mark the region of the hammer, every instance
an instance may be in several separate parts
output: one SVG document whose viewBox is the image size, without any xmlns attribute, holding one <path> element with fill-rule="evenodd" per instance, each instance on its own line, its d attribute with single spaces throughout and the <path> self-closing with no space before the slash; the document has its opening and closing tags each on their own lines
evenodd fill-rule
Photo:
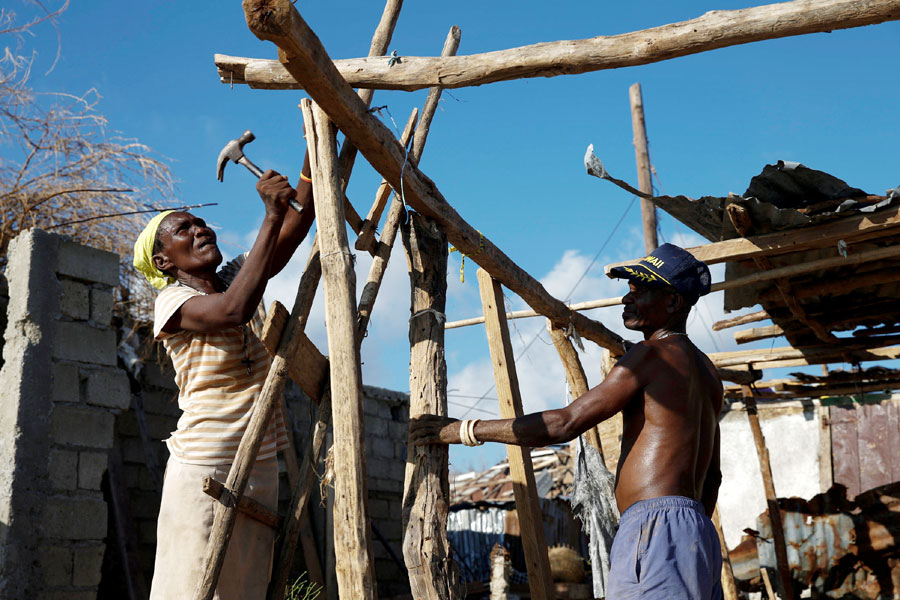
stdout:
<svg viewBox="0 0 900 600">
<path fill-rule="evenodd" d="M 246 130 L 239 138 L 229 141 L 223 148 L 218 157 L 217 164 L 217 179 L 221 182 L 223 180 L 225 166 L 230 161 L 243 165 L 259 179 L 264 172 L 244 155 L 243 150 L 244 145 L 255 140 L 255 136 L 250 130 Z M 299 213 L 303 210 L 300 204 L 293 197 L 288 201 L 291 207 Z"/>
</svg>

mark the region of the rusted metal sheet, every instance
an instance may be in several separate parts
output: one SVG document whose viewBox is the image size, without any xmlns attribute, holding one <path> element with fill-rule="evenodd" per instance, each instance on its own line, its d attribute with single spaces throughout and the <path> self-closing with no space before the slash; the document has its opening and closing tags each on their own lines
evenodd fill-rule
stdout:
<svg viewBox="0 0 900 600">
<path fill-rule="evenodd" d="M 793 580 L 829 598 L 849 597 L 870 600 L 900 597 L 900 481 L 859 494 L 853 502 L 848 500 L 842 487 L 836 486 L 826 494 L 820 494 L 809 501 L 794 499 L 779 499 L 788 552 L 788 559 Z M 775 559 L 768 513 L 763 513 L 757 521 L 758 537 L 747 539 L 730 553 L 736 579 L 742 580 L 744 587 L 758 577 L 760 567 L 774 567 Z"/>
<path fill-rule="evenodd" d="M 837 405 L 831 407 L 832 447 L 834 482 L 846 486 L 849 497 L 854 498 L 861 490 L 858 448 L 858 440 L 856 423 L 857 417 L 855 405 Z"/>
<path fill-rule="evenodd" d="M 891 482 L 891 466 L 889 462 L 890 446 L 890 438 L 888 409 L 893 407 L 893 403 L 887 402 L 878 404 L 861 404 L 856 407 L 857 418 L 858 451 L 861 489 L 870 489 Z"/>
</svg>

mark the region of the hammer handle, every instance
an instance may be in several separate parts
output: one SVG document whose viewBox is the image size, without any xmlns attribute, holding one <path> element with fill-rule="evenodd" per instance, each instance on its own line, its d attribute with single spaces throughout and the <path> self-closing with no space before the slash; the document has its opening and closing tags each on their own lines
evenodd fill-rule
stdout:
<svg viewBox="0 0 900 600">
<path fill-rule="evenodd" d="M 238 161 L 239 163 L 243 165 L 254 174 L 257 178 L 261 178 L 264 172 L 252 162 L 243 155 Z M 289 205 L 298 213 L 302 213 L 304 208 L 293 198 L 288 200 Z"/>
</svg>

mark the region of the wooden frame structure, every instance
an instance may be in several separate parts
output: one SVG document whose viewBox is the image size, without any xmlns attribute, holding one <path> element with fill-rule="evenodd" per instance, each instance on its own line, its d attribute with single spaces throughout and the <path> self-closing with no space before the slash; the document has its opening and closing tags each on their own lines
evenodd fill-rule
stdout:
<svg viewBox="0 0 900 600">
<path fill-rule="evenodd" d="M 559 301 L 455 211 L 418 164 L 440 90 L 518 78 L 578 73 L 643 64 L 752 41 L 859 26 L 900 19 L 900 0 L 800 0 L 734 11 L 716 11 L 693 20 L 617 36 L 544 44 L 478 55 L 455 57 L 460 32 L 452 29 L 441 58 L 403 57 L 403 68 L 390 68 L 384 57 L 402 1 L 389 0 L 371 46 L 369 58 L 333 61 L 290 0 L 243 0 L 245 14 L 251 33 L 277 46 L 278 62 L 215 55 L 222 81 L 267 89 L 303 88 L 314 101 L 301 104 L 313 171 L 318 233 L 291 312 L 274 310 L 265 337 L 275 359 L 226 483 L 206 482 L 219 499 L 203 577 L 194 598 L 211 599 L 237 510 L 254 511 L 282 528 L 282 542 L 268 598 L 280 600 L 329 422 L 333 422 L 335 443 L 335 549 L 339 590 L 342 598 L 376 598 L 366 506 L 359 350 L 403 211 L 403 203 L 393 199 L 380 240 L 373 233 L 392 189 L 404 191 L 405 202 L 425 219 L 404 232 L 408 261 L 423 268 L 412 278 L 414 311 L 409 330 L 415 361 L 432 365 L 415 373 L 413 412 L 446 412 L 446 375 L 443 363 L 442 292 L 438 278 L 424 275 L 428 269 L 446 269 L 446 257 L 435 262 L 426 231 L 437 230 L 477 264 L 498 388 L 505 414 L 521 413 L 501 298 L 501 283 L 521 297 L 547 322 L 574 387 L 587 387 L 571 346 L 561 331 L 572 331 L 619 356 L 629 344 L 598 322 Z M 436 448 L 415 449 L 415 465 L 408 466 L 404 496 L 404 553 L 416 598 L 459 598 L 442 521 L 442 490 L 447 490 L 446 455 Z M 297 472 L 291 513 L 283 520 L 240 501 L 268 421 L 281 402 L 281 390 L 290 376 L 319 404 L 316 427 Z M 709 263 L 751 259 L 765 271 L 733 286 L 774 279 L 783 300 L 793 295 L 787 278 L 827 266 L 773 265 L 768 257 L 842 241 L 862 242 L 900 227 L 896 208 L 853 219 L 788 238 L 779 233 L 721 241 L 692 251 Z M 745 383 L 755 367 L 832 361 L 837 357 L 872 358 L 898 354 L 881 339 L 844 348 L 823 335 L 825 344 L 812 350 L 792 348 L 766 353 L 727 353 L 714 357 L 719 367 L 745 366 L 733 379 Z M 521 470 L 517 492 L 533 597 L 552 597 L 533 480 L 528 477 L 528 453 L 517 449 L 516 468 Z M 368 111 L 374 88 L 413 90 L 432 87 L 418 128 L 412 115 L 402 142 Z M 365 220 L 344 195 L 357 149 L 384 178 Z M 302 333 L 320 277 L 328 305 L 328 360 Z M 345 220 L 359 236 L 355 246 L 376 256 L 358 307 L 354 304 L 354 279 Z M 682 219 L 696 208 L 680 199 L 648 198 L 652 203 Z M 857 262 L 896 258 L 896 248 L 879 248 L 857 256 Z M 418 490 L 428 481 L 440 483 L 424 498 Z M 337 128 L 347 139 L 339 155 L 335 142 Z M 803 320 L 810 324 L 815 315 L 806 313 Z M 412 152 L 403 150 L 412 136 Z"/>
</svg>

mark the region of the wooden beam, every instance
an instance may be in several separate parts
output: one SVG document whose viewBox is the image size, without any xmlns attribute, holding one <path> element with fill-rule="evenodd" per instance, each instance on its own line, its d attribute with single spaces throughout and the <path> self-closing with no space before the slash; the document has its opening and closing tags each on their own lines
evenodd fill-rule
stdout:
<svg viewBox="0 0 900 600">
<path fill-rule="evenodd" d="M 750 284 L 790 277 L 830 268 L 845 267 L 886 259 L 900 255 L 900 245 L 896 245 L 850 255 L 846 257 L 838 256 L 821 259 L 805 263 L 794 264 L 762 271 L 712 284 L 711 292 L 737 288 Z M 618 305 L 622 303 L 622 297 L 617 296 L 574 304 L 567 306 L 568 310 L 577 311 Z M 446 328 L 457 328 L 485 322 L 482 316 L 447 323 Z M 507 318 L 512 319 L 539 316 L 539 312 L 532 310 L 507 312 Z M 637 259 L 609 265 L 605 268 L 607 272 L 615 265 L 633 264 Z"/>
<path fill-rule="evenodd" d="M 298 332 L 297 350 L 288 366 L 288 375 L 310 399 L 317 403 L 323 394 L 327 384 L 328 360 L 309 339 L 304 332 Z M 276 300 L 271 304 L 266 316 L 261 340 L 271 355 L 275 355 L 278 347 L 278 343 L 290 316 L 286 308 Z"/>
<path fill-rule="evenodd" d="M 768 326 L 738 331 L 734 333 L 734 338 L 737 344 L 743 344 L 751 342 L 780 336 L 784 335 L 785 331 L 781 326 L 777 325 Z"/>
<path fill-rule="evenodd" d="M 717 505 L 711 518 L 716 529 L 719 540 L 722 558 L 722 562 L 721 583 L 723 591 L 723 600 L 740 600 L 730 559 L 722 528 L 718 507 Z"/>
<path fill-rule="evenodd" d="M 849 396 L 872 392 L 878 392 L 896 390 L 900 389 L 900 377 L 895 379 L 854 384 L 834 385 L 806 385 L 808 386 L 784 383 L 776 387 L 782 388 L 772 393 L 760 393 L 760 397 L 785 399 L 802 398 L 819 398 L 827 396 Z M 732 388 L 726 388 L 726 395 L 733 398 L 739 396 L 738 392 Z M 768 387 L 764 383 L 760 383 L 757 388 Z"/>
<path fill-rule="evenodd" d="M 841 240 L 845 240 L 848 244 L 889 234 L 900 228 L 900 206 L 891 206 L 872 213 L 860 214 L 817 225 L 803 227 L 745 238 L 736 238 L 695 247 L 687 248 L 697 259 L 705 262 L 709 265 L 752 258 L 756 256 L 772 256 L 816 248 L 835 246 Z M 633 263 L 633 260 L 606 265 L 605 269 L 607 273 L 614 267 Z"/>
<path fill-rule="evenodd" d="M 786 277 L 779 277 L 772 280 L 783 302 L 795 319 L 810 329 L 817 338 L 826 343 L 833 344 L 838 343 L 838 339 L 820 323 L 810 317 L 805 309 L 795 297 L 792 286 Z M 738 234 L 745 238 L 752 231 L 753 225 L 752 220 L 746 208 L 736 203 L 726 205 L 726 212 Z M 759 270 L 771 272 L 775 267 L 769 257 L 763 256 L 757 256 L 752 259 Z"/>
<path fill-rule="evenodd" d="M 305 98 L 301 103 L 309 145 L 315 141 L 315 163 L 312 167 L 326 312 L 326 323 L 328 335 L 331 393 L 342 400 L 331 407 L 334 437 L 335 501 L 335 554 L 338 585 L 341 596 L 363 600 L 376 598 L 376 594 L 367 507 L 366 461 L 359 348 L 357 344 L 355 286 L 355 272 L 345 228 L 335 132 L 325 113 Z"/>
<path fill-rule="evenodd" d="M 445 235 L 431 220 L 413 212 L 403 230 L 403 242 L 406 250 L 411 287 L 411 318 L 409 322 L 410 358 L 410 421 L 424 414 L 447 416 L 447 378 L 442 317 L 446 307 L 447 267 L 448 247 Z M 409 442 L 404 483 L 402 519 L 404 531 L 402 547 L 413 599 L 422 600 L 450 600 L 459 597 L 461 591 L 458 571 L 447 538 L 447 521 L 449 506 L 449 454 L 447 445 L 415 446 Z"/>
<path fill-rule="evenodd" d="M 419 122 L 415 127 L 412 147 L 409 151 L 409 160 L 418 165 L 424 150 L 424 145 L 442 94 L 442 87 L 430 88 Z M 392 190 L 387 181 L 383 179 L 376 193 L 376 199 L 366 219 L 356 244 L 357 249 L 364 250 L 368 248 L 374 239 L 374 233 L 385 205 Z M 442 56 L 450 56 L 455 55 L 460 43 L 461 35 L 460 27 L 453 25 L 448 33 L 442 52 Z M 408 147 L 408 141 L 405 130 L 400 140 L 404 147 Z"/>
<path fill-rule="evenodd" d="M 549 600 L 554 599 L 547 547 L 540 504 L 537 494 L 529 447 L 507 445 L 510 475 L 513 487 L 527 569 L 531 597 L 537 600 Z M 502 309 L 504 303 L 501 285 L 485 270 L 479 269 L 477 273 L 482 303 L 487 321 L 486 328 L 500 408 L 501 417 L 507 419 L 522 416 L 523 412 L 514 359 L 508 328 Z"/>
<path fill-rule="evenodd" d="M 318 39 L 299 14 L 290 0 L 244 0 L 245 15 L 252 32 L 262 39 L 271 41 L 279 47 L 289 70 L 305 87 L 310 96 L 329 113 L 330 117 L 375 168 L 395 189 L 399 189 L 402 172 L 406 202 L 415 209 L 436 220 L 453 244 L 522 298 L 533 308 L 560 325 L 573 324 L 581 336 L 621 354 L 625 348 L 624 340 L 601 324 L 570 310 L 546 291 L 540 283 L 511 260 L 491 242 L 470 225 L 447 203 L 434 184 L 415 165 L 405 164 L 403 149 L 387 127 L 371 114 L 338 72 Z"/>
<path fill-rule="evenodd" d="M 798 299 L 803 300 L 815 297 L 835 295 L 842 296 L 864 287 L 880 285 L 900 281 L 900 269 L 893 268 L 889 269 L 878 268 L 873 272 L 864 273 L 840 278 L 836 280 L 805 284 L 796 289 L 795 293 Z M 777 291 L 768 291 L 761 294 L 760 299 L 765 300 L 777 299 Z"/>
<path fill-rule="evenodd" d="M 788 346 L 769 349 L 756 349 L 714 353 L 707 355 L 717 367 L 730 367 L 750 364 L 757 368 L 771 368 L 775 366 L 795 366 L 807 364 L 819 364 L 831 362 L 845 362 L 849 359 L 865 361 L 870 360 L 880 360 L 897 357 L 900 346 L 885 347 L 892 340 L 872 340 L 870 344 L 849 343 L 844 346 L 816 346 L 797 348 Z"/>
<path fill-rule="evenodd" d="M 712 329 L 716 331 L 749 323 L 770 319 L 770 315 L 764 310 L 763 310 L 719 321 L 713 324 Z"/>
<path fill-rule="evenodd" d="M 647 138 L 641 87 L 639 83 L 635 83 L 629 88 L 633 133 L 633 141 L 635 149 L 639 185 L 639 189 L 646 194 L 653 195 L 652 177 Z M 656 209 L 652 201 L 646 198 L 640 198 L 644 241 L 646 253 L 649 254 L 658 247 Z"/>
<path fill-rule="evenodd" d="M 613 36 L 602 36 L 584 40 L 551 42 L 461 57 L 402 57 L 401 63 L 390 66 L 384 57 L 338 61 L 340 72 L 353 86 L 386 89 L 413 90 L 440 85 L 446 88 L 457 88 L 514 79 L 573 74 L 647 64 L 721 48 L 763 40 L 863 26 L 900 19 L 900 3 L 896 0 L 797 0 L 788 2 L 728 11 L 713 11 L 691 20 Z M 243 83 L 268 89 L 308 89 L 309 82 L 271 61 L 215 56 L 222 83 Z"/>
<path fill-rule="evenodd" d="M 784 596 L 788 600 L 792 600 L 794 596 L 791 580 L 791 573 L 787 557 L 786 545 L 780 509 L 778 505 L 767 446 L 760 424 L 753 392 L 749 386 L 743 386 L 742 390 L 747 411 L 748 419 L 754 440 L 767 503 L 770 523 L 772 531 L 778 571 L 781 578 Z"/>
<path fill-rule="evenodd" d="M 402 0 L 387 0 L 380 20 L 373 35 L 369 51 L 369 56 L 383 56 L 386 52 L 394 31 L 402 6 Z M 341 148 L 339 156 L 340 190 L 345 195 L 349 183 L 349 179 L 358 150 L 352 144 L 346 143 Z M 348 223 L 356 234 L 360 234 L 364 223 L 348 199 L 344 196 L 344 211 Z M 361 89 L 358 93 L 360 99 L 368 109 L 370 105 L 375 91 L 368 89 Z"/>
<path fill-rule="evenodd" d="M 547 329 L 563 364 L 573 401 L 588 392 L 589 386 L 581 361 L 572 343 L 567 336 L 564 330 L 553 326 L 551 322 L 547 320 Z M 602 460 L 606 461 L 600 435 L 597 427 L 592 427 L 583 434 L 586 441 L 599 451 Z M 572 456 L 575 457 L 574 446 Z M 572 442 L 577 443 L 577 439 Z"/>
</svg>

